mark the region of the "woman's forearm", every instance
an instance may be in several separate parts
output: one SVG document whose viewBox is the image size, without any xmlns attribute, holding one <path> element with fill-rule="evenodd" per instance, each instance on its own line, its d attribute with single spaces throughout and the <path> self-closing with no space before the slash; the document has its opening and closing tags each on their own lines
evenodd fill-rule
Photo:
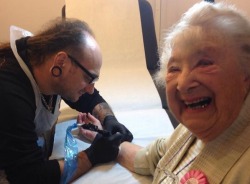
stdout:
<svg viewBox="0 0 250 184">
<path fill-rule="evenodd" d="M 117 158 L 117 162 L 121 164 L 123 166 L 129 170 L 133 172 L 135 172 L 134 167 L 134 162 L 136 154 L 142 147 L 129 142 L 123 142 L 120 146 L 120 150 Z"/>
</svg>

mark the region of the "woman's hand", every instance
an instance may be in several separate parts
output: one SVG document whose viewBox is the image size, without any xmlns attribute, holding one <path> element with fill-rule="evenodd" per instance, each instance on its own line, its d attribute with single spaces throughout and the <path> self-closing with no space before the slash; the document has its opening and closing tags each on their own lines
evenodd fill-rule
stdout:
<svg viewBox="0 0 250 184">
<path fill-rule="evenodd" d="M 82 113 L 80 112 L 77 118 L 77 123 L 82 124 L 86 124 L 91 123 L 97 126 L 98 126 L 98 128 L 102 130 L 103 129 L 101 124 L 100 121 L 93 116 L 89 113 Z M 91 142 L 95 139 L 97 132 L 92 131 L 84 129 L 81 126 L 79 129 L 79 133 L 80 135 L 78 136 L 82 136 L 87 139 Z"/>
</svg>

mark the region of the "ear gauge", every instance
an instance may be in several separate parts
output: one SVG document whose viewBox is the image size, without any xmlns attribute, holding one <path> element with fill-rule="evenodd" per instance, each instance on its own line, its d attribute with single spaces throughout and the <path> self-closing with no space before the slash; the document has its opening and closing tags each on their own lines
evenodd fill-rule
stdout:
<svg viewBox="0 0 250 184">
<path fill-rule="evenodd" d="M 51 68 L 51 72 L 54 77 L 58 77 L 61 76 L 62 73 L 62 69 L 58 66 L 54 66 Z"/>
</svg>

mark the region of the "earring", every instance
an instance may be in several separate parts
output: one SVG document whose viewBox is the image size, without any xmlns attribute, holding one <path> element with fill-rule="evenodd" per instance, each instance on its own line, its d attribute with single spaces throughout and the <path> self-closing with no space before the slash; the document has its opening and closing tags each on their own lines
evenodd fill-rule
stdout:
<svg viewBox="0 0 250 184">
<path fill-rule="evenodd" d="M 53 66 L 51 70 L 52 75 L 55 77 L 59 77 L 62 73 L 62 69 L 58 66 Z"/>
</svg>

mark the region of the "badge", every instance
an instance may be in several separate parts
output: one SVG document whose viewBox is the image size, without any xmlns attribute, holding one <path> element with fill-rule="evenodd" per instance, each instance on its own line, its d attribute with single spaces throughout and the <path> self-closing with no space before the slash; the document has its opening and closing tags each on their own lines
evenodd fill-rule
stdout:
<svg viewBox="0 0 250 184">
<path fill-rule="evenodd" d="M 207 180 L 207 179 L 206 175 L 202 172 L 198 170 L 192 170 L 188 172 L 182 177 L 181 181 L 180 179 L 180 184 L 209 184 Z"/>
</svg>

